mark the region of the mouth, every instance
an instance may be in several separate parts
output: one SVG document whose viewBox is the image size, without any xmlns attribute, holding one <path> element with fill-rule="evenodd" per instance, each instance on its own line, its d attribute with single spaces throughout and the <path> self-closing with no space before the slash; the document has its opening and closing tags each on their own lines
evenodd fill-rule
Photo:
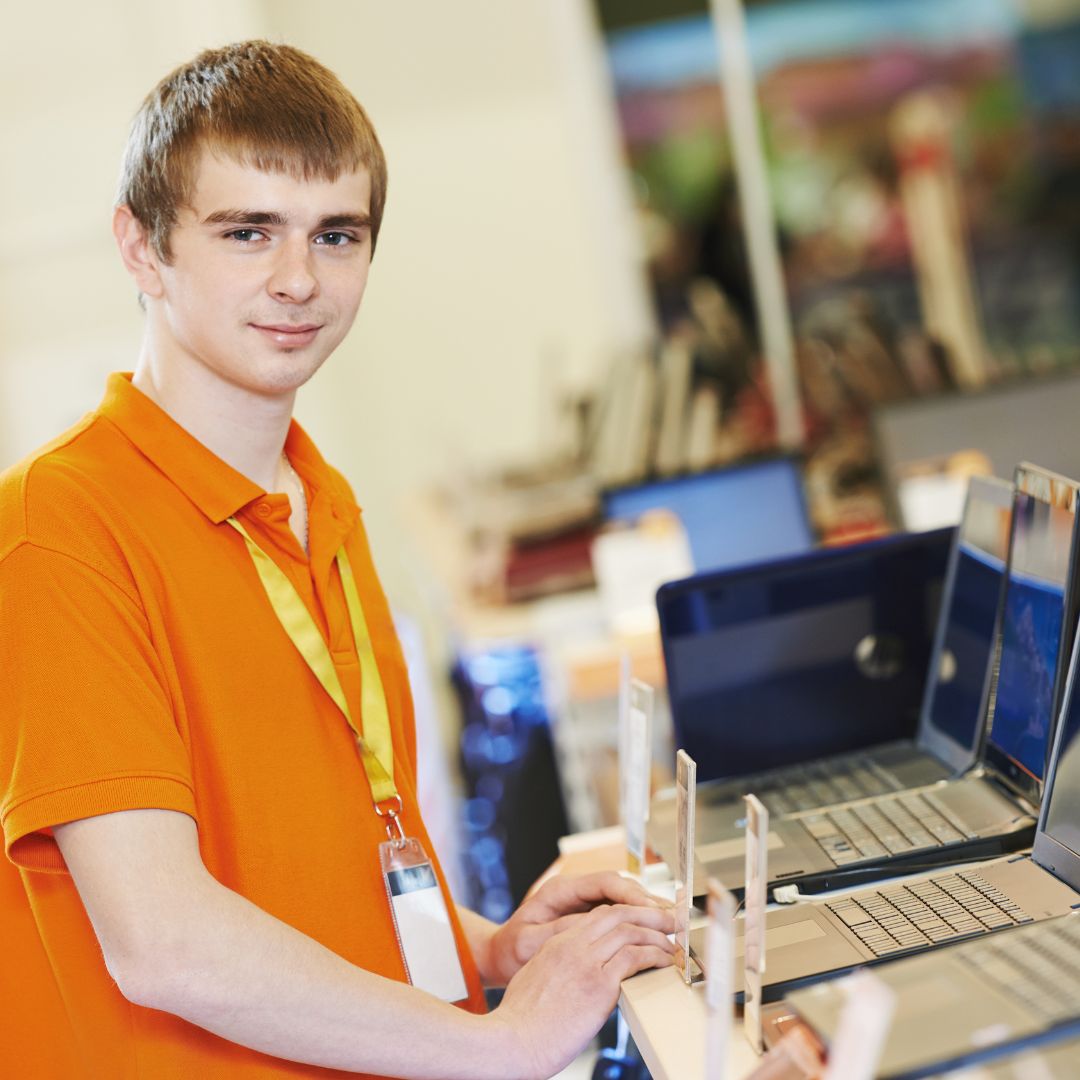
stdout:
<svg viewBox="0 0 1080 1080">
<path fill-rule="evenodd" d="M 322 324 L 259 324 L 251 323 L 250 326 L 279 346 L 292 347 L 300 347 L 311 343 L 322 328 Z"/>
</svg>

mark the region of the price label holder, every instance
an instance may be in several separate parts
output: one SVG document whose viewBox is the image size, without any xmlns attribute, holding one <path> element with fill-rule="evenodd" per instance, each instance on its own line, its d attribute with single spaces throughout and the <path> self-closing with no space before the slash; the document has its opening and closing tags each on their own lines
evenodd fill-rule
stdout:
<svg viewBox="0 0 1080 1080">
<path fill-rule="evenodd" d="M 620 710 L 620 810 L 626 836 L 628 871 L 639 876 L 645 867 L 646 837 L 650 800 L 652 753 L 652 733 L 654 706 L 654 689 L 640 680 L 630 678 L 625 665 L 624 670 L 626 681 L 625 692 L 620 694 L 620 699 L 626 703 Z"/>
<path fill-rule="evenodd" d="M 752 1048 L 759 1056 L 764 1050 L 764 1043 L 761 1012 L 761 986 L 766 964 L 765 949 L 765 913 L 768 875 L 767 858 L 767 841 L 769 826 L 769 812 L 755 796 L 751 794 L 744 797 L 746 809 L 745 880 L 744 989 L 744 1032 Z"/>
<path fill-rule="evenodd" d="M 690 985 L 693 981 L 695 966 L 691 960 L 689 925 L 693 906 L 696 792 L 696 762 L 681 748 L 676 755 L 676 811 L 677 851 L 675 916 L 676 920 L 676 962 L 686 984 Z"/>
<path fill-rule="evenodd" d="M 394 924 L 410 983 L 447 1002 L 461 1001 L 469 996 L 446 904 L 431 862 L 419 841 L 412 837 L 380 843 L 380 860 L 390 902 Z"/>
<path fill-rule="evenodd" d="M 894 992 L 870 971 L 862 970 L 844 979 L 847 1000 L 838 1023 L 836 1034 L 830 1046 L 825 1080 L 870 1080 L 874 1077 L 891 1023 L 896 1004 Z"/>
<path fill-rule="evenodd" d="M 705 1080 L 726 1080 L 733 1007 L 734 925 L 736 906 L 733 895 L 714 879 L 709 879 L 707 893 L 707 911 L 709 919 L 706 936 L 706 968 L 707 974 L 705 988 L 706 1013 Z"/>
</svg>

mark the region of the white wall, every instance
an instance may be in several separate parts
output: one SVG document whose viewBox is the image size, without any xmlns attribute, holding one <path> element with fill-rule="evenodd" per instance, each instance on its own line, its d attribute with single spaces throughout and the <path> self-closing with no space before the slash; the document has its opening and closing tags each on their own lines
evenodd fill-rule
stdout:
<svg viewBox="0 0 1080 1080">
<path fill-rule="evenodd" d="M 143 96 L 165 72 L 203 47 L 259 32 L 261 17 L 253 2 L 200 0 L 157 6 L 132 0 L 99 0 L 91 5 L 72 2 L 6 6 L 0 42 L 0 99 L 3 103 L 0 182 L 0 469 L 76 420 L 99 401 L 106 372 L 133 366 L 140 335 L 140 315 L 132 288 L 114 252 L 108 225 L 128 123 Z"/>
</svg>

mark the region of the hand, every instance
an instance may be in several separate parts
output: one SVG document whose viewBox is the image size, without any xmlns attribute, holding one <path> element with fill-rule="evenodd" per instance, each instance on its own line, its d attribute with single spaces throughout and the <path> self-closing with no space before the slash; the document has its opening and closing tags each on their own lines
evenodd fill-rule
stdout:
<svg viewBox="0 0 1080 1080">
<path fill-rule="evenodd" d="M 672 913 L 659 907 L 606 905 L 576 916 L 569 928 L 550 937 L 509 983 L 500 1005 L 489 1018 L 506 1026 L 507 1041 L 515 1066 L 513 1075 L 542 1080 L 564 1069 L 593 1038 L 616 1005 L 622 980 L 647 968 L 671 966 L 675 947 L 667 936 L 675 928 Z M 527 1067 L 525 1073 L 516 1068 L 518 1061 Z"/>
<path fill-rule="evenodd" d="M 491 985 L 506 985 L 553 935 L 572 929 L 599 905 L 617 904 L 653 912 L 669 912 L 669 905 L 651 896 L 639 885 L 613 872 L 604 872 L 575 877 L 553 877 L 523 902 L 514 914 L 494 933 L 489 941 L 485 975 Z M 664 933 L 674 933 L 674 926 L 669 914 L 670 927 Z"/>
</svg>

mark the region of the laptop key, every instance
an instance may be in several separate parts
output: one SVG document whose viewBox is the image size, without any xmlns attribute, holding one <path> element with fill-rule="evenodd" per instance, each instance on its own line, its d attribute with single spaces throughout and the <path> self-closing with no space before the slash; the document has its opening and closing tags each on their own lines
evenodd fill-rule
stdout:
<svg viewBox="0 0 1080 1080">
<path fill-rule="evenodd" d="M 848 906 L 829 905 L 829 910 L 849 926 L 853 927 L 863 924 L 871 924 L 873 921 L 870 915 L 857 905 L 852 903 Z"/>
</svg>

